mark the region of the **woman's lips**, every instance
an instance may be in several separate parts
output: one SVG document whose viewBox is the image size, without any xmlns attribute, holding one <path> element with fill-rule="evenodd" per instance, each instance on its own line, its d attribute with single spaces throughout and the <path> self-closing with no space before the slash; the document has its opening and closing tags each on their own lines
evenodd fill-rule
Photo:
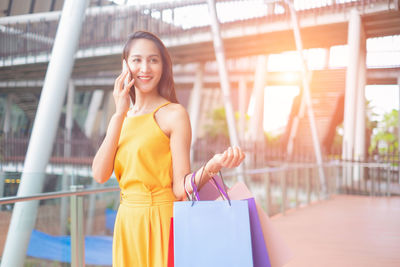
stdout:
<svg viewBox="0 0 400 267">
<path fill-rule="evenodd" d="M 138 76 L 137 78 L 142 81 L 146 81 L 145 82 L 150 80 L 153 78 L 150 76 Z"/>
</svg>

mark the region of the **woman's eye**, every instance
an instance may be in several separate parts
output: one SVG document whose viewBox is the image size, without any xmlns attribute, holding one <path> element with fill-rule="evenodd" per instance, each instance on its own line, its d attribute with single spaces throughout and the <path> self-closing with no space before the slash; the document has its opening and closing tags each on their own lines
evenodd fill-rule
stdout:
<svg viewBox="0 0 400 267">
<path fill-rule="evenodd" d="M 140 59 L 139 58 L 135 58 L 131 61 L 135 63 L 141 62 L 140 61 Z"/>
<path fill-rule="evenodd" d="M 149 61 L 152 63 L 158 63 L 158 59 L 154 58 L 153 58 Z"/>
</svg>

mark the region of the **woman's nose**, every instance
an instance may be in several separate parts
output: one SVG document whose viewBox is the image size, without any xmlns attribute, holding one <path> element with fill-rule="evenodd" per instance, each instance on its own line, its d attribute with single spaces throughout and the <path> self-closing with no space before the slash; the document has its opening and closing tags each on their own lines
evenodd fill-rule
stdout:
<svg viewBox="0 0 400 267">
<path fill-rule="evenodd" d="M 141 72 L 145 72 L 144 73 L 148 71 L 149 67 L 147 62 L 145 61 L 143 61 L 140 67 Z"/>
</svg>

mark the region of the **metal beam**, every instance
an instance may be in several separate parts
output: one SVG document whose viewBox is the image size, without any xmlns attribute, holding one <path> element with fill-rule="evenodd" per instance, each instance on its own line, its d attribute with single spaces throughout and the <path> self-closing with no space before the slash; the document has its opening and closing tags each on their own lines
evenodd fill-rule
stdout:
<svg viewBox="0 0 400 267">
<path fill-rule="evenodd" d="M 312 106 L 308 76 L 308 69 L 303 52 L 303 47 L 301 38 L 300 29 L 295 9 L 291 1 L 287 0 L 285 2 L 287 3 L 290 10 L 290 12 L 293 30 L 297 51 L 300 56 L 302 71 L 303 75 L 302 76 L 303 90 L 304 98 L 307 109 L 307 113 L 310 124 L 314 151 L 316 159 L 318 165 L 319 181 L 322 194 L 326 194 L 326 181 L 323 167 L 323 163 L 320 145 L 318 137 L 314 114 Z"/>
<path fill-rule="evenodd" d="M 36 0 L 31 0 L 30 9 L 29 7 L 29 12 L 30 14 L 34 13 L 35 4 Z"/>
<path fill-rule="evenodd" d="M 10 16 L 11 15 L 11 11 L 13 2 L 13 0 L 9 0 L 9 2 L 7 10 L 5 12 L 6 16 Z"/>
<path fill-rule="evenodd" d="M 74 62 L 74 55 L 76 51 L 88 1 L 76 0 L 65 1 L 52 52 L 52 57 L 48 67 L 35 121 L 24 164 L 24 169 L 18 191 L 18 196 L 23 196 L 40 193 L 43 186 L 46 168 L 50 157 L 67 86 L 72 70 Z M 34 228 L 37 215 L 38 201 L 25 202 L 17 203 L 14 208 L 9 228 L 1 263 L 1 267 L 23 267 L 32 229 Z"/>
<path fill-rule="evenodd" d="M 211 25 L 214 47 L 216 59 L 218 65 L 218 69 L 223 96 L 223 100 L 225 108 L 226 116 L 228 127 L 229 135 L 231 146 L 239 146 L 239 142 L 235 124 L 235 119 L 233 107 L 231 101 L 230 91 L 230 87 L 227 69 L 224 49 L 223 42 L 221 36 L 221 32 L 217 14 L 215 0 L 207 0 L 211 19 Z M 238 173 L 238 181 L 244 181 L 244 170 L 243 163 L 237 167 Z"/>
</svg>

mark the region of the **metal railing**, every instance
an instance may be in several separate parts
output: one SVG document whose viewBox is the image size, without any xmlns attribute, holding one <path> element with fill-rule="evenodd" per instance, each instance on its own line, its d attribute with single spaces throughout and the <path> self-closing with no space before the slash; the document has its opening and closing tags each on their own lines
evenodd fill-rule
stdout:
<svg viewBox="0 0 400 267">
<path fill-rule="evenodd" d="M 138 29 L 151 31 L 162 38 L 183 35 L 192 35 L 196 33 L 209 32 L 209 26 L 194 26 L 188 29 L 182 23 L 180 14 L 191 11 L 184 8 L 196 6 L 206 6 L 206 1 L 192 0 L 173 3 L 156 3 L 140 6 L 107 6 L 88 9 L 78 48 L 84 50 L 90 48 L 115 46 L 120 46 L 125 42 L 127 35 Z M 14 20 L 7 18 L 0 18 L 0 59 L 19 57 L 50 53 L 57 29 L 60 12 L 50 12 L 52 13 L 37 14 L 21 16 Z M 245 0 L 227 1 L 216 1 L 221 4 L 228 2 L 237 2 L 243 6 L 233 5 L 229 8 L 236 8 L 251 7 L 252 4 L 264 6 L 265 12 L 260 15 L 243 17 L 238 16 L 221 23 L 222 28 L 234 26 L 238 23 L 242 24 L 251 23 L 256 25 L 273 21 L 286 20 L 290 19 L 289 11 L 281 1 L 265 3 L 255 0 Z M 375 3 L 388 3 L 388 11 L 393 0 L 381 0 L 339 1 L 321 1 L 319 4 L 313 0 L 313 5 L 308 5 L 307 1 L 295 3 L 299 17 L 311 14 L 317 15 L 325 12 L 338 13 L 353 7 L 357 7 L 361 10 Z"/>
<path fill-rule="evenodd" d="M 336 194 L 357 194 L 373 196 L 385 196 L 400 195 L 400 181 L 398 173 L 398 166 L 392 163 L 349 162 L 334 160 L 323 164 L 326 180 L 326 192 L 322 191 L 318 176 L 318 166 L 313 163 L 285 163 L 279 166 L 245 170 L 246 183 L 256 199 L 269 215 L 286 214 L 288 210 L 306 206 L 318 201 L 327 199 Z M 71 262 L 73 266 L 80 266 L 84 260 L 84 214 L 83 196 L 98 195 L 111 192 L 118 192 L 119 188 L 114 186 L 105 188 L 84 189 L 82 185 L 72 185 L 69 191 L 50 192 L 28 196 L 12 196 L 0 198 L 0 207 L 20 202 L 46 200 L 70 197 L 70 204 Z M 225 171 L 223 175 L 226 183 L 230 186 L 236 182 L 236 173 Z"/>
</svg>

